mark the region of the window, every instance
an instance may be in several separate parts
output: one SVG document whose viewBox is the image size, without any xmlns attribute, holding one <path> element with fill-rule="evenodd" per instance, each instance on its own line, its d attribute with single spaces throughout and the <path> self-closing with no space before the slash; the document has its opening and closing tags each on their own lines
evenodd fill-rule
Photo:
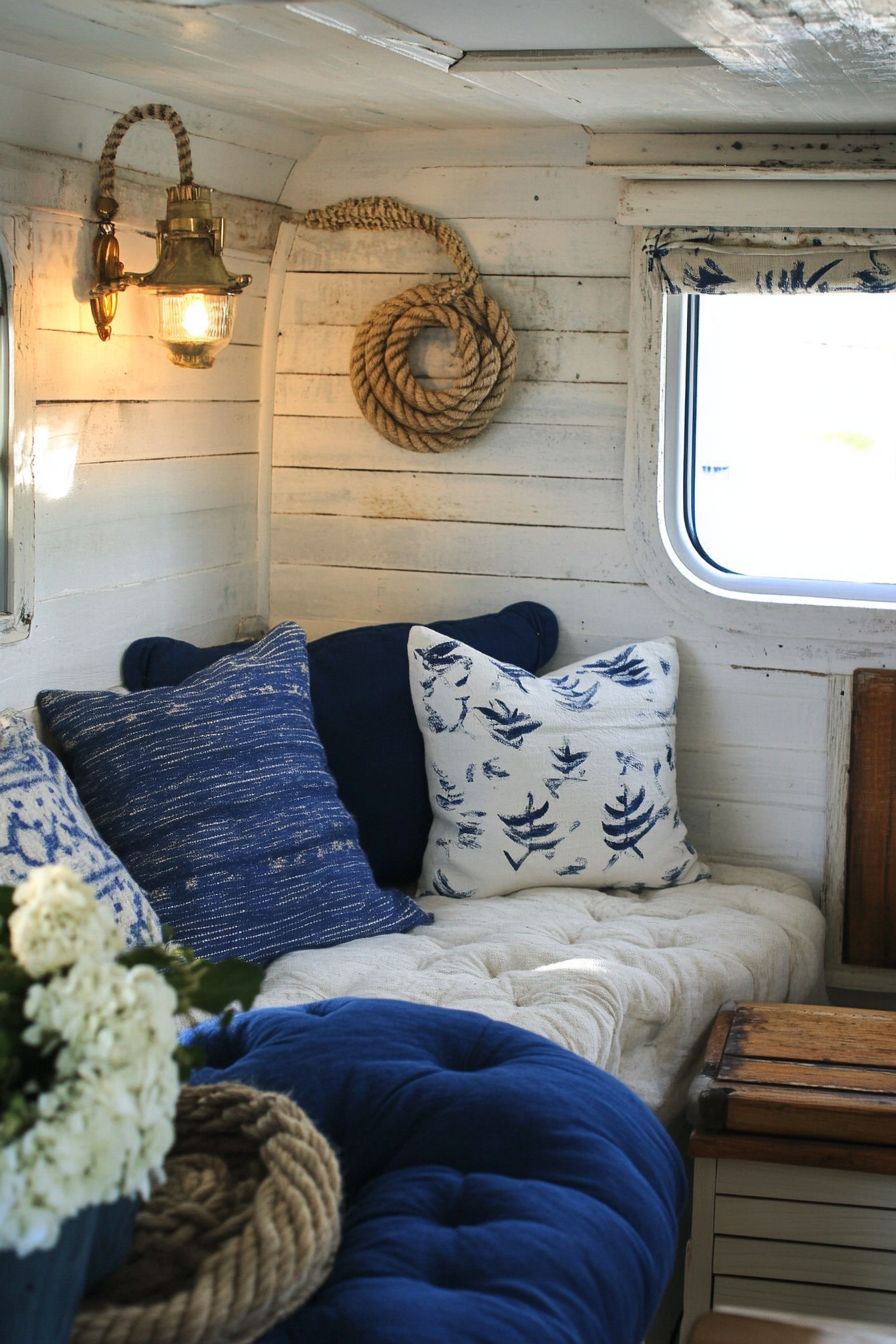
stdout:
<svg viewBox="0 0 896 1344">
<path fill-rule="evenodd" d="M 896 602 L 896 399 L 896 295 L 843 292 L 798 295 L 688 295 L 669 299 L 669 389 L 667 440 L 678 448 L 667 457 L 666 526 L 676 551 L 689 567 L 721 588 L 748 593 Z"/>
<path fill-rule="evenodd" d="M 779 249 L 690 239 L 674 244 L 661 234 L 652 245 L 664 292 L 666 344 L 662 509 L 666 541 L 681 569 L 712 590 L 744 598 L 884 606 L 896 605 L 896 379 L 896 249 L 834 246 L 816 239 Z"/>
</svg>

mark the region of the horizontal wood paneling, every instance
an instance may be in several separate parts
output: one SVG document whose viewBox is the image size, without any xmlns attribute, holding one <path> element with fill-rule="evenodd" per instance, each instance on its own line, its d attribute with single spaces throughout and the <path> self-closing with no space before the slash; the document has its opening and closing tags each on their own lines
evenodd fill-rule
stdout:
<svg viewBox="0 0 896 1344">
<path fill-rule="evenodd" d="M 462 476 L 367 470 L 359 471 L 275 468 L 273 485 L 278 514 L 339 515 L 366 518 L 416 519 L 437 522 L 483 522 L 557 526 L 557 518 L 562 515 L 564 528 L 623 528 L 621 481 L 544 480 L 514 476 L 477 476 L 473 485 Z"/>
<path fill-rule="evenodd" d="M 506 272 L 488 278 L 486 289 L 509 314 L 515 330 L 610 332 L 627 332 L 631 288 L 627 280 L 568 276 L 511 275 Z M 372 309 L 410 287 L 453 277 L 453 269 L 446 267 L 439 272 L 411 271 L 352 274 L 348 272 L 289 273 L 285 279 L 280 327 L 321 324 L 340 326 L 357 326 Z"/>
<path fill-rule="evenodd" d="M 41 688 L 100 689 L 119 684 L 121 656 L 129 642 L 146 635 L 161 634 L 209 645 L 234 637 L 239 622 L 255 603 L 256 565 L 252 564 L 209 569 L 39 602 L 30 638 L 4 649 L 0 665 L 0 698 L 3 704 L 22 707 L 31 704 Z"/>
<path fill-rule="evenodd" d="M 615 221 L 620 189 L 618 180 L 580 168 L 539 166 L 507 167 L 498 172 L 472 171 L 465 167 L 419 166 L 398 160 L 388 172 L 388 192 L 414 208 L 448 218 L 575 220 L 588 219 Z M 295 174 L 280 199 L 296 210 L 305 210 L 347 197 L 383 194 L 383 174 L 379 166 L 360 166 L 342 174 L 337 164 L 328 165 L 327 190 L 324 194 L 312 175 Z"/>
<path fill-rule="evenodd" d="M 627 339 L 625 335 L 576 332 L 519 331 L 517 377 L 521 381 L 556 382 L 625 382 L 627 378 Z M 283 327 L 279 339 L 278 366 L 281 373 L 343 374 L 349 368 L 356 327 L 304 325 Z M 429 328 L 416 338 L 409 352 L 411 368 L 415 376 L 451 380 L 461 375 L 462 366 L 456 341 L 450 329 Z"/>
<path fill-rule="evenodd" d="M 259 381 L 259 351 L 253 347 L 231 345 L 221 352 L 211 369 L 198 371 L 175 366 L 168 360 L 164 347 L 150 336 L 113 335 L 109 342 L 100 342 L 94 334 L 42 329 L 38 335 L 35 354 L 36 378 L 40 401 L 182 400 L 187 401 L 223 400 L 242 401 L 257 400 Z"/>
<path fill-rule="evenodd" d="M 272 524 L 272 560 L 275 565 L 286 563 L 310 563 L 328 565 L 512 576 L 519 578 L 581 578 L 626 583 L 636 582 L 638 576 L 623 532 L 592 529 L 534 526 L 521 530 L 506 524 L 438 522 L 423 528 L 415 520 L 311 516 L 297 517 L 274 513 Z"/>
<path fill-rule="evenodd" d="M 626 415 L 629 239 L 612 203 L 620 185 L 607 173 L 594 174 L 607 184 L 596 197 L 571 167 L 543 173 L 527 165 L 470 159 L 467 141 L 438 154 L 434 138 L 395 135 L 344 140 L 344 162 L 331 145 L 312 156 L 312 172 L 304 186 L 296 173 L 288 191 L 298 205 L 383 190 L 379 176 L 388 166 L 389 192 L 451 220 L 467 241 L 492 293 L 509 313 L 520 340 L 520 374 L 490 427 L 456 454 L 406 453 L 382 440 L 361 417 L 345 373 L 355 329 L 372 308 L 410 286 L 452 273 L 439 248 L 422 235 L 298 229 L 289 259 L 281 317 L 274 435 L 272 619 L 298 618 L 313 636 L 371 622 L 470 615 L 523 599 L 543 601 L 557 612 L 562 636 L 553 667 L 630 640 L 675 634 L 682 665 L 679 719 L 679 784 L 682 812 L 698 849 L 721 861 L 779 867 L 819 884 L 824 846 L 827 677 L 846 655 L 820 641 L 777 643 L 702 625 L 663 606 L 634 565 L 617 511 Z M 448 338 L 441 333 L 417 340 L 413 368 L 423 378 L 446 379 L 453 374 Z M 321 192 L 314 165 L 326 165 L 328 192 Z"/>
<path fill-rule="evenodd" d="M 255 508 L 257 478 L 255 455 L 238 456 L 189 458 L 116 464 L 87 464 L 76 468 L 70 489 L 60 499 L 48 499 L 38 494 L 38 524 L 43 534 L 52 535 L 58 531 L 97 530 L 114 521 L 165 516 L 243 505 Z"/>
<path fill-rule="evenodd" d="M 896 1277 L 896 1252 L 839 1246 L 835 1247 L 795 1242 L 768 1241 L 743 1237 L 726 1236 L 715 1238 L 714 1271 L 720 1274 L 790 1280 L 892 1292 Z"/>
<path fill-rule="evenodd" d="M 714 1280 L 714 1305 L 781 1311 L 804 1315 L 831 1317 L 844 1320 L 896 1325 L 896 1293 L 856 1289 L 812 1283 L 798 1283 L 717 1275 Z"/>
<path fill-rule="evenodd" d="M 232 638 L 241 619 L 254 615 L 257 603 L 257 512 L 259 359 L 269 264 L 265 251 L 277 211 L 246 201 L 236 210 L 229 236 L 244 250 L 225 254 L 230 269 L 253 274 L 253 289 L 237 303 L 235 340 L 208 372 L 177 369 L 154 336 L 155 304 L 147 295 L 124 294 L 110 343 L 97 340 L 86 302 L 92 278 L 90 202 L 95 191 L 95 167 L 0 146 L 0 163 L 8 168 L 0 192 L 20 209 L 31 209 L 35 282 L 34 328 L 16 334 L 33 353 L 36 574 L 36 610 L 29 638 L 1 650 L 0 702 L 25 708 L 42 686 L 97 687 L 117 684 L 121 652 L 132 639 L 149 634 L 180 636 L 202 643 Z M 164 210 L 164 192 L 145 175 L 138 181 L 125 169 L 117 177 L 122 255 L 129 270 L 153 265 L 155 243 L 141 232 Z"/>
<path fill-rule="evenodd" d="M 798 1241 L 847 1247 L 865 1247 L 885 1251 L 896 1251 L 896 1211 L 770 1198 L 765 1199 L 721 1195 L 716 1199 L 714 1233 L 788 1241 Z"/>
<path fill-rule="evenodd" d="M 36 422 L 38 442 L 56 443 L 75 449 L 77 462 L 83 464 L 256 453 L 259 416 L 256 402 L 132 401 L 90 402 L 89 401 L 45 403 L 38 407 Z"/>
<path fill-rule="evenodd" d="M 397 450 L 358 414 L 350 418 L 301 415 L 277 415 L 274 424 L 274 466 L 298 466 L 421 472 L 534 476 L 571 477 L 583 479 L 621 478 L 624 446 L 624 424 L 589 426 L 509 424 L 493 421 L 484 434 L 465 447 L 442 454 L 422 454 Z"/>
<path fill-rule="evenodd" d="M 477 611 L 493 611 L 520 600 L 535 600 L 551 606 L 561 621 L 561 647 L 554 665 L 569 661 L 574 646 L 598 650 L 608 648 L 627 624 L 645 636 L 655 632 L 663 614 L 651 590 L 641 583 L 603 585 L 577 580 L 529 578 L 523 583 L 507 575 L 471 575 L 454 572 L 398 571 L 373 568 L 331 567 L 313 562 L 309 564 L 277 563 L 272 572 L 272 619 L 286 619 L 290 613 L 337 628 L 345 621 L 352 626 L 395 621 L 422 621 L 463 617 Z"/>
<path fill-rule="evenodd" d="M 74 528 L 60 530 L 38 563 L 36 593 L 39 600 L 80 592 L 98 591 L 123 584 L 141 583 L 158 577 L 255 564 L 256 512 L 254 504 L 148 516 L 110 522 L 99 529 Z"/>
<path fill-rule="evenodd" d="M 820 1179 L 818 1168 L 763 1162 L 720 1159 L 717 1168 L 716 1189 L 718 1193 L 769 1199 L 781 1199 L 849 1205 L 857 1207 L 877 1207 L 896 1210 L 896 1179 L 870 1172 L 825 1169 Z"/>
<path fill-rule="evenodd" d="M 618 428 L 625 403 L 625 386 L 620 384 L 530 383 L 519 381 L 512 384 L 495 417 L 495 423 L 517 423 L 594 426 L 611 424 Z M 277 377 L 275 400 L 275 415 L 301 415 L 345 417 L 361 417 L 348 375 L 317 375 L 283 374 Z"/>
<path fill-rule="evenodd" d="M 629 282 L 631 239 L 629 229 L 602 219 L 549 220 L 529 219 L 502 220 L 460 219 L 453 213 L 450 222 L 463 238 L 481 274 L 488 276 L 512 274 L 545 276 L 620 277 Z M 446 254 L 430 236 L 418 231 L 371 235 L 364 230 L 323 231 L 300 226 L 288 261 L 291 271 L 400 272 L 411 266 L 422 271 L 443 271 L 448 264 Z"/>
<path fill-rule="evenodd" d="M 303 177 L 309 191 L 316 191 L 322 196 L 334 188 L 334 165 L 338 163 L 340 170 L 352 176 L 349 194 L 356 194 L 354 184 L 359 173 L 378 170 L 389 175 L 398 164 L 414 163 L 420 167 L 457 167 L 480 171 L 485 164 L 496 168 L 546 165 L 576 167 L 584 163 L 590 141 L 588 133 L 578 125 L 487 127 L 460 134 L 443 130 L 358 131 L 324 138 L 303 162 Z"/>
</svg>

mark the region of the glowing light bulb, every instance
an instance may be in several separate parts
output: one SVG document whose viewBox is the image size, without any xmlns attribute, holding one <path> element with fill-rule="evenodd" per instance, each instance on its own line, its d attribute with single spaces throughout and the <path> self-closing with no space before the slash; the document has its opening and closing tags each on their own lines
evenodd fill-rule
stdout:
<svg viewBox="0 0 896 1344">
<path fill-rule="evenodd" d="M 204 337 L 208 334 L 210 325 L 210 315 L 203 296 L 196 296 L 191 298 L 183 309 L 182 318 L 183 329 L 189 338 L 196 339 Z"/>
<path fill-rule="evenodd" d="M 193 291 L 181 294 L 159 293 L 159 335 L 168 347 L 169 355 L 173 362 L 184 367 L 199 368 L 210 368 L 215 356 L 230 340 L 233 328 L 233 294 L 205 293 Z"/>
</svg>

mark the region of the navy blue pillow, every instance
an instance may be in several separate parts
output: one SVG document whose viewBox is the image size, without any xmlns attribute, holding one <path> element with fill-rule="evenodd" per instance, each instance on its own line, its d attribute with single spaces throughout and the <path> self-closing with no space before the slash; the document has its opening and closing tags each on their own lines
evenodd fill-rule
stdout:
<svg viewBox="0 0 896 1344">
<path fill-rule="evenodd" d="M 289 622 L 173 688 L 161 688 L 133 697 L 106 692 L 43 691 L 37 698 L 42 717 L 60 743 L 80 798 L 99 832 L 150 896 L 161 921 L 172 926 L 178 939 L 211 959 L 237 954 L 261 962 L 302 947 L 323 946 L 432 922 L 414 901 L 398 892 L 378 890 L 358 841 L 356 825 L 340 801 L 313 723 L 304 632 Z"/>
<path fill-rule="evenodd" d="M 377 881 L 384 887 L 415 882 L 419 875 L 432 818 L 426 779 L 423 739 L 418 728 L 409 686 L 407 651 L 410 623 L 396 623 L 341 631 L 309 643 L 308 652 L 314 718 L 341 800 L 357 821 L 360 841 Z M 558 644 L 558 622 L 549 608 L 534 602 L 518 602 L 497 613 L 461 620 L 426 623 L 432 628 L 491 657 L 534 672 L 552 658 Z M 160 637 L 139 640 L 129 646 L 121 665 L 124 684 L 132 691 L 173 684 L 224 655 L 246 647 L 238 643 L 202 649 L 180 641 Z"/>
</svg>

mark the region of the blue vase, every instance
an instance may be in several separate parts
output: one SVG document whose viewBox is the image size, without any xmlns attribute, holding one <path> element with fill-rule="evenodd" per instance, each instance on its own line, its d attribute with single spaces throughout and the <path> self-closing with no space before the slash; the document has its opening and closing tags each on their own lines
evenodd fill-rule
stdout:
<svg viewBox="0 0 896 1344">
<path fill-rule="evenodd" d="M 14 1251 L 0 1251 L 0 1344 L 68 1344 L 77 1311 L 83 1294 L 119 1266 L 127 1257 L 137 1206 L 136 1199 L 122 1199 L 112 1204 L 87 1207 L 63 1223 L 57 1243 L 52 1249 L 35 1251 L 21 1259 Z"/>
</svg>

